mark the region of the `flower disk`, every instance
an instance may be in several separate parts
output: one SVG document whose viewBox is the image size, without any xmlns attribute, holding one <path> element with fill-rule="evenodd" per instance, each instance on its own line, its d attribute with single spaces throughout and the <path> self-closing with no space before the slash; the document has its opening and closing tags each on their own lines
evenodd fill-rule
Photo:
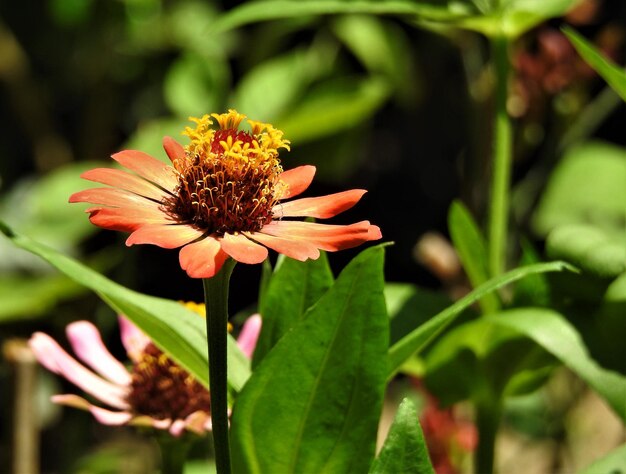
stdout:
<svg viewBox="0 0 626 474">
<path fill-rule="evenodd" d="M 178 222 L 192 225 L 207 232 L 222 234 L 226 232 L 257 231 L 272 220 L 272 209 L 277 202 L 278 190 L 286 186 L 279 179 L 282 170 L 276 149 L 289 146 L 281 137 L 282 133 L 265 124 L 251 121 L 252 133 L 237 130 L 243 116 L 232 112 L 224 115 L 214 115 L 222 129 L 215 131 L 210 128 L 212 122 L 207 114 L 202 119 L 193 119 L 197 125 L 196 129 L 187 128 L 185 134 L 191 138 L 191 144 L 187 146 L 185 156 L 174 161 L 174 166 L 178 174 L 179 183 L 173 196 L 166 198 L 163 203 L 165 212 Z"/>
<path fill-rule="evenodd" d="M 135 413 L 148 415 L 157 419 L 184 419 L 196 411 L 210 412 L 210 394 L 200 383 L 171 360 L 151 342 L 144 349 L 140 359 L 133 365 L 130 391 L 127 400 L 131 408 Z"/>
</svg>

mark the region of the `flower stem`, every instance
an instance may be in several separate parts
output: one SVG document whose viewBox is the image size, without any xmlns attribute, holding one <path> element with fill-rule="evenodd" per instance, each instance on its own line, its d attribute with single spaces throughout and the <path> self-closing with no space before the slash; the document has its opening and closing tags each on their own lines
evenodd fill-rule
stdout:
<svg viewBox="0 0 626 474">
<path fill-rule="evenodd" d="M 176 438 L 169 435 L 168 432 L 156 437 L 161 453 L 161 473 L 174 474 L 183 474 L 185 462 L 191 444 L 188 440 Z"/>
<path fill-rule="evenodd" d="M 479 434 L 479 441 L 475 457 L 475 472 L 480 473 L 494 473 L 494 458 L 496 437 L 500 422 L 501 416 L 501 409 L 498 400 L 491 403 L 478 403 L 476 407 L 476 423 Z"/>
<path fill-rule="evenodd" d="M 229 258 L 224 264 L 221 270 L 212 278 L 203 279 L 204 292 L 206 311 L 207 338 L 209 361 L 209 385 L 211 397 L 211 411 L 214 448 L 216 459 L 217 474 L 230 474 L 230 458 L 228 412 L 227 363 L 227 336 L 229 280 L 236 262 Z"/>
<path fill-rule="evenodd" d="M 495 99 L 495 116 L 493 142 L 493 172 L 491 186 L 491 193 L 488 228 L 489 242 L 489 267 L 492 277 L 498 276 L 504 272 L 506 251 L 508 219 L 509 211 L 510 187 L 512 160 L 512 124 L 507 112 L 508 82 L 510 66 L 508 55 L 509 40 L 503 36 L 497 36 L 491 39 L 492 51 L 496 82 Z"/>
</svg>

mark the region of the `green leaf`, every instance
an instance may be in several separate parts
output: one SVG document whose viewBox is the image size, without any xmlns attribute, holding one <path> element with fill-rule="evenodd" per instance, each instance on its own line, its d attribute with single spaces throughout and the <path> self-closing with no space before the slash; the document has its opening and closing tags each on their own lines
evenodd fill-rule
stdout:
<svg viewBox="0 0 626 474">
<path fill-rule="evenodd" d="M 564 225 L 553 230 L 548 236 L 546 243 L 546 252 L 549 258 L 562 259 L 571 263 L 584 271 L 601 278 L 613 278 L 626 271 L 626 246 L 623 239 L 607 236 L 602 230 L 586 225 Z"/>
<path fill-rule="evenodd" d="M 609 453 L 608 455 L 592 463 L 591 465 L 579 472 L 579 474 L 621 474 L 626 472 L 626 444 L 623 444 Z"/>
<path fill-rule="evenodd" d="M 303 317 L 306 312 L 332 285 L 334 279 L 325 253 L 321 252 L 320 257 L 316 260 L 309 260 L 302 262 L 288 258 L 280 259 L 276 269 L 270 280 L 259 305 L 259 311 L 263 319 L 262 329 L 255 349 L 253 363 L 254 368 L 259 363 L 285 333 L 294 327 Z"/>
<path fill-rule="evenodd" d="M 626 422 L 626 378 L 614 372 L 603 369 L 591 358 L 578 333 L 561 315 L 549 309 L 539 308 L 521 308 L 507 311 L 505 316 L 488 316 L 486 320 L 500 326 L 516 330 L 528 337 L 557 358 L 566 366 L 580 377 L 602 397 L 603 397 L 619 417 Z"/>
<path fill-rule="evenodd" d="M 573 148 L 565 155 L 551 175 L 531 222 L 534 231 L 540 236 L 545 237 L 552 229 L 567 224 L 591 224 L 622 236 L 626 227 L 624 204 L 626 200 L 626 150 L 618 146 L 601 142 L 588 142 Z"/>
<path fill-rule="evenodd" d="M 610 60 L 604 57 L 591 43 L 570 27 L 564 26 L 562 30 L 572 43 L 582 58 L 610 85 L 613 90 L 619 94 L 622 100 L 626 101 L 626 72 Z"/>
<path fill-rule="evenodd" d="M 225 31 L 256 22 L 315 15 L 346 14 L 352 13 L 359 14 L 392 15 L 408 16 L 414 19 L 419 17 L 433 21 L 453 19 L 467 14 L 465 7 L 457 3 L 455 8 L 450 8 L 446 5 L 429 4 L 425 2 L 393 1 L 378 2 L 372 1 L 349 1 L 323 0 L 325 1 L 270 1 L 246 3 L 230 10 L 217 20 L 213 25 L 213 32 Z"/>
<path fill-rule="evenodd" d="M 277 122 L 277 127 L 281 129 L 292 142 L 301 144 L 305 142 L 315 140 L 347 130 L 361 124 L 371 116 L 384 102 L 390 95 L 391 90 L 387 82 L 378 78 L 346 78 L 339 81 L 328 82 L 319 86 L 316 90 L 311 91 L 299 106 L 295 107 Z"/>
<path fill-rule="evenodd" d="M 388 343 L 388 322 L 383 294 L 383 246 L 376 246 L 363 251 L 344 269 L 334 284 L 307 313 L 304 319 L 281 339 L 256 369 L 235 403 L 232 420 L 233 471 L 239 473 L 267 473 L 318 472 L 331 473 L 366 472 L 374 455 L 376 434 L 383 396 L 387 369 L 385 356 Z"/>
<path fill-rule="evenodd" d="M 449 209 L 448 222 L 450 236 L 468 277 L 474 288 L 486 282 L 489 278 L 488 259 L 485 239 L 467 208 L 459 201 L 454 201 Z M 479 300 L 483 313 L 489 313 L 497 311 L 500 305 L 496 293 L 489 293 Z"/>
<path fill-rule="evenodd" d="M 574 271 L 573 267 L 564 262 L 557 262 L 542 263 L 518 268 L 498 277 L 492 279 L 477 288 L 447 308 L 436 315 L 400 340 L 389 349 L 389 377 L 393 376 L 404 362 L 414 354 L 421 351 L 468 307 L 485 295 L 526 276 L 538 273 L 561 271 L 568 269 Z"/>
<path fill-rule="evenodd" d="M 431 463 L 425 441 L 414 404 L 410 399 L 405 398 L 400 405 L 380 453 L 370 469 L 369 474 L 397 474 L 406 473 L 435 474 Z"/>
<path fill-rule="evenodd" d="M 67 276 L 96 292 L 114 311 L 125 315 L 153 340 L 156 345 L 171 356 L 181 366 L 208 387 L 208 362 L 205 320 L 179 303 L 173 301 L 137 293 L 112 281 L 75 260 L 31 239 L 15 234 L 2 223 L 0 229 L 17 246 L 41 257 Z M 239 349 L 233 338 L 229 335 L 228 346 L 229 384 L 232 389 L 237 391 L 241 389 L 250 375 L 249 361 Z"/>
</svg>

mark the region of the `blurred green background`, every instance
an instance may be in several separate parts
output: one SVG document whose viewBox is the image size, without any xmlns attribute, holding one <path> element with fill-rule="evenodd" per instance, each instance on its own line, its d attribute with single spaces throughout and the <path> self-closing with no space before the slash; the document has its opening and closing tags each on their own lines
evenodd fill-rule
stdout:
<svg viewBox="0 0 626 474">
<path fill-rule="evenodd" d="M 387 251 L 387 279 L 436 289 L 443 284 L 434 271 L 418 262 L 413 248 L 423 234 L 431 230 L 447 235 L 447 212 L 452 200 L 460 197 L 480 220 L 484 220 L 489 176 L 492 81 L 487 65 L 489 54 L 487 42 L 475 33 L 440 28 L 421 28 L 394 16 L 335 15 L 276 20 L 221 33 L 212 32 L 212 23 L 224 12 L 244 2 L 185 0 L 29 0 L 0 3 L 0 217 L 18 231 L 78 257 L 133 289 L 174 299 L 201 300 L 201 283 L 187 279 L 174 252 L 148 246 L 124 247 L 124 236 L 91 227 L 80 205 L 66 204 L 70 193 L 90 186 L 77 175 L 98 163 L 109 166 L 108 155 L 125 148 L 139 149 L 165 160 L 160 141 L 165 134 L 180 139 L 188 117 L 235 108 L 253 119 L 274 123 L 292 143 L 292 151 L 281 156 L 285 169 L 305 163 L 317 165 L 318 176 L 308 195 L 319 195 L 355 187 L 369 189 L 362 203 L 333 223 L 349 223 L 367 218 L 382 228 L 384 240 L 396 242 Z M 564 18 L 555 19 L 522 36 L 512 51 L 514 73 L 509 110 L 515 120 L 514 210 L 515 239 L 523 237 L 541 249 L 546 234 L 563 213 L 536 209 L 542 193 L 561 157 L 572 146 L 588 139 L 601 140 L 604 155 L 624 153 L 626 112 L 613 98 L 597 104 L 606 86 L 580 60 L 557 28 L 566 22 L 573 25 L 612 58 L 623 59 L 625 3 L 596 0 Z M 80 317 L 97 321 L 120 358 L 123 352 L 116 336 L 116 321 L 95 297 L 0 238 L 0 341 L 44 330 L 63 340 L 63 326 Z M 110 435 L 80 412 L 60 414 L 47 405 L 44 422 L 54 424 L 54 431 L 43 431 L 42 468 L 47 472 L 65 472 L 80 465 L 78 457 Z M 249 308 L 256 300 L 260 267 L 238 266 L 231 292 L 233 313 Z M 0 367 L 2 415 L 0 465 L 7 465 L 10 454 L 11 366 L 5 359 Z M 356 254 L 356 250 L 330 256 L 332 267 L 339 270 Z M 599 207 L 618 202 L 613 195 L 600 199 Z M 579 155 L 596 156 L 597 149 L 587 147 Z M 579 124 L 584 113 L 596 123 Z M 520 251 L 515 244 L 510 253 L 513 262 Z M 45 384 L 62 383 L 48 377 Z M 584 128 L 572 133 L 572 124 Z"/>
</svg>

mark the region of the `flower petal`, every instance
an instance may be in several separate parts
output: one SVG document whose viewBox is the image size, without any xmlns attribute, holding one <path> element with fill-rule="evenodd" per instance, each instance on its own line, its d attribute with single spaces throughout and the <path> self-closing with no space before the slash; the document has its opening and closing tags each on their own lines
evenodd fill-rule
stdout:
<svg viewBox="0 0 626 474">
<path fill-rule="evenodd" d="M 186 421 L 181 419 L 177 419 L 170 425 L 169 430 L 170 434 L 175 437 L 179 437 L 184 431 L 186 427 Z"/>
<path fill-rule="evenodd" d="M 146 346 L 151 342 L 150 338 L 147 336 L 136 326 L 128 319 L 121 315 L 118 318 L 122 343 L 130 359 L 134 362 L 138 362 L 140 359 Z"/>
<path fill-rule="evenodd" d="M 163 248 L 170 249 L 177 248 L 182 246 L 201 237 L 205 232 L 188 225 L 175 225 L 148 225 L 142 226 L 133 232 L 126 241 L 126 245 L 130 246 L 134 244 L 152 244 Z"/>
<path fill-rule="evenodd" d="M 349 225 L 330 225 L 307 222 L 289 221 L 273 221 L 263 227 L 260 232 L 262 233 L 297 241 L 302 241 L 307 242 L 321 249 L 328 251 L 335 251 L 354 247 L 368 241 L 380 239 L 382 236 L 378 227 L 370 224 L 368 220 Z"/>
<path fill-rule="evenodd" d="M 69 203 L 86 202 L 96 204 L 100 204 L 113 207 L 145 207 L 158 210 L 161 204 L 145 197 L 121 189 L 113 188 L 92 188 L 72 194 L 69 199 Z"/>
<path fill-rule="evenodd" d="M 87 321 L 77 321 L 67 326 L 66 331 L 67 336 L 74 351 L 79 358 L 101 375 L 116 384 L 121 385 L 129 385 L 131 382 L 131 376 L 122 363 L 121 363 L 108 351 L 103 342 L 100 334 L 97 328 L 91 323 Z"/>
<path fill-rule="evenodd" d="M 280 217 L 286 217 L 305 216 L 319 218 L 330 218 L 353 207 L 367 191 L 359 189 L 355 189 L 318 197 L 303 198 L 284 203 L 280 203 L 273 208 L 274 215 Z"/>
<path fill-rule="evenodd" d="M 129 412 L 125 411 L 117 412 L 109 410 L 93 405 L 83 398 L 72 394 L 66 394 L 64 395 L 56 395 L 52 397 L 52 402 L 59 404 L 85 410 L 91 412 L 98 422 L 107 425 L 113 425 L 115 426 L 124 425 L 132 419 L 133 415 Z"/>
<path fill-rule="evenodd" d="M 268 257 L 268 249 L 252 241 L 240 233 L 234 234 L 225 233 L 220 242 L 222 250 L 239 262 L 250 264 L 255 264 L 263 262 Z"/>
<path fill-rule="evenodd" d="M 221 268 L 228 256 L 221 248 L 220 244 L 213 236 L 209 236 L 199 241 L 189 244 L 183 247 L 179 254 L 179 261 L 182 268 L 192 278 L 209 278 L 214 276 Z"/>
<path fill-rule="evenodd" d="M 261 315 L 257 313 L 250 316 L 245 322 L 237 339 L 237 344 L 243 353 L 250 359 L 251 359 L 258 340 L 259 334 L 261 329 L 262 321 Z"/>
<path fill-rule="evenodd" d="M 161 202 L 167 196 L 167 192 L 159 188 L 153 184 L 137 176 L 124 171 L 110 168 L 96 168 L 82 173 L 81 177 L 88 180 L 104 184 L 129 191 L 142 196 Z"/>
<path fill-rule="evenodd" d="M 111 230 L 115 230 L 127 232 L 131 232 L 144 225 L 161 224 L 173 224 L 172 220 L 160 210 L 145 208 L 100 208 L 96 207 L 85 210 L 90 213 L 90 221 L 95 225 Z"/>
<path fill-rule="evenodd" d="M 187 430 L 191 431 L 197 434 L 202 435 L 212 427 L 210 414 L 204 411 L 200 410 L 190 414 L 185 418 L 185 422 Z"/>
<path fill-rule="evenodd" d="M 308 259 L 315 259 L 319 258 L 320 252 L 316 246 L 306 241 L 280 237 L 262 233 L 263 232 L 242 232 L 248 237 L 276 251 L 289 257 L 300 261 L 304 261 Z"/>
<path fill-rule="evenodd" d="M 278 196 L 274 196 L 278 199 L 288 199 L 304 192 L 310 185 L 314 177 L 316 170 L 315 166 L 309 165 L 304 165 L 285 171 L 280 174 L 280 180 L 284 182 L 288 187 Z"/>
<path fill-rule="evenodd" d="M 144 178 L 171 192 L 177 187 L 178 181 L 173 168 L 162 162 L 143 152 L 134 150 L 124 150 L 111 156 L 112 158 L 123 166 L 133 171 Z"/>
<path fill-rule="evenodd" d="M 49 370 L 63 376 L 71 382 L 89 394 L 106 403 L 116 408 L 125 409 L 129 407 L 125 399 L 127 391 L 126 387 L 116 385 L 106 381 L 87 369 L 68 354 L 49 336 L 37 331 L 29 340 L 29 344 L 41 364 Z"/>
<path fill-rule="evenodd" d="M 173 162 L 179 159 L 184 159 L 186 156 L 184 148 L 181 144 L 171 137 L 165 136 L 163 139 L 163 147 L 170 160 Z"/>
</svg>

